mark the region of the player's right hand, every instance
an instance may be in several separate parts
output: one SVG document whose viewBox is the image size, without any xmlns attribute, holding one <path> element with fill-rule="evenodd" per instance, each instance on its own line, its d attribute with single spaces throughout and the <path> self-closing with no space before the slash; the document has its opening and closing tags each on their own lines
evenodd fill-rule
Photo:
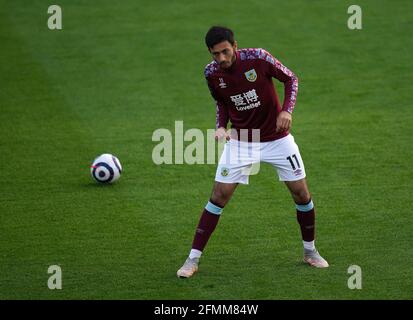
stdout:
<svg viewBox="0 0 413 320">
<path fill-rule="evenodd" d="M 218 128 L 215 133 L 215 139 L 219 141 L 223 141 L 225 139 L 226 141 L 230 140 L 230 136 L 227 132 L 225 128 L 221 127 L 222 128 Z"/>
</svg>

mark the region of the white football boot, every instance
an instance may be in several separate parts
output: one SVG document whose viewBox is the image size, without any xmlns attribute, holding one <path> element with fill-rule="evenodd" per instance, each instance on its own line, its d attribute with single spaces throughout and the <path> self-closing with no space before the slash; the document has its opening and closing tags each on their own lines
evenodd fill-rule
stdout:
<svg viewBox="0 0 413 320">
<path fill-rule="evenodd" d="M 195 258 L 191 259 L 188 257 L 185 262 L 183 266 L 177 271 L 177 276 L 180 278 L 187 278 L 191 277 L 194 273 L 198 271 L 199 258 Z"/>
<path fill-rule="evenodd" d="M 304 250 L 304 262 L 310 265 L 311 266 L 318 268 L 325 268 L 329 267 L 329 265 L 327 261 L 322 257 L 321 256 L 316 249 L 312 250 Z"/>
</svg>

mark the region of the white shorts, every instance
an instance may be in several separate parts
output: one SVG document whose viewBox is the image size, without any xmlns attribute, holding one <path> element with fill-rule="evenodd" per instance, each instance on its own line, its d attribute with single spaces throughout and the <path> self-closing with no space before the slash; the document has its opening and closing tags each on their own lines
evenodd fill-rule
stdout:
<svg viewBox="0 0 413 320">
<path fill-rule="evenodd" d="M 266 142 L 245 142 L 231 139 L 226 143 L 217 168 L 215 180 L 224 183 L 237 183 L 248 184 L 250 175 L 257 174 L 259 170 L 259 163 L 263 162 L 271 164 L 277 171 L 280 181 L 294 181 L 306 178 L 304 164 L 297 145 L 294 140 L 293 136 L 290 134 L 285 137 L 274 141 Z"/>
</svg>

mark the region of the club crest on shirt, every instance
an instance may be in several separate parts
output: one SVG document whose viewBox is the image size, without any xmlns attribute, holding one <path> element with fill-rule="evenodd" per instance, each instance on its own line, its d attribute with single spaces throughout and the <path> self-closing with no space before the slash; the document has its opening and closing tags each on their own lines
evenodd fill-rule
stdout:
<svg viewBox="0 0 413 320">
<path fill-rule="evenodd" d="M 255 82 L 257 78 L 257 75 L 255 69 L 252 69 L 244 73 L 246 77 L 247 80 L 251 82 Z"/>
</svg>

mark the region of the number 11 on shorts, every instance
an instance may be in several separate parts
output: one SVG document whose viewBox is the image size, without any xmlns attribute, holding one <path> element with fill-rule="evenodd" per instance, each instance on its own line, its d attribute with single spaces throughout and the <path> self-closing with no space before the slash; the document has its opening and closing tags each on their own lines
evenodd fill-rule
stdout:
<svg viewBox="0 0 413 320">
<path fill-rule="evenodd" d="M 296 170 L 296 167 L 292 159 L 293 158 L 294 158 L 297 164 L 297 167 L 300 168 L 300 164 L 295 154 L 291 155 L 293 156 L 289 156 L 286 158 L 290 163 L 291 165 L 293 170 Z"/>
</svg>

